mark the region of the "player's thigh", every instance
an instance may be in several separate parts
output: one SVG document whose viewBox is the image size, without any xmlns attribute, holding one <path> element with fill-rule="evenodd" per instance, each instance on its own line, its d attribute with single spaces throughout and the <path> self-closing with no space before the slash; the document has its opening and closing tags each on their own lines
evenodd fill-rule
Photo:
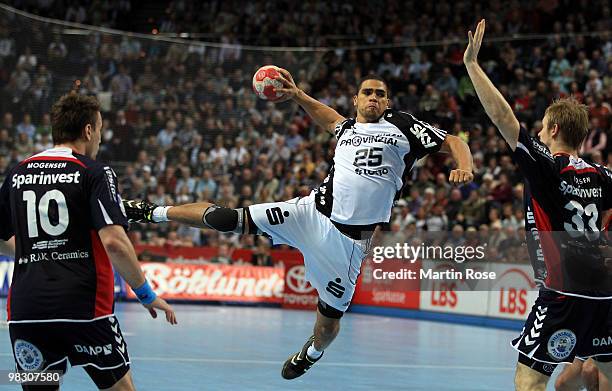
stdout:
<svg viewBox="0 0 612 391">
<path fill-rule="evenodd" d="M 299 249 L 301 249 L 315 241 L 317 235 L 316 231 L 316 226 L 312 226 L 311 221 L 312 211 L 309 210 L 315 208 L 314 199 L 310 200 L 308 196 L 304 198 L 296 198 L 286 201 L 270 203 L 256 204 L 248 207 L 248 212 L 252 220 L 260 231 L 272 239 L 273 244 L 288 244 Z"/>
<path fill-rule="evenodd" d="M 519 362 L 517 365 L 515 375 L 515 387 L 516 391 L 545 391 L 547 382 L 550 377 L 543 374 Z"/>
<path fill-rule="evenodd" d="M 363 260 L 366 254 L 363 248 L 355 241 L 343 235 L 332 225 L 330 230 L 314 247 L 303 250 L 306 273 L 306 278 L 317 291 L 322 302 L 338 311 L 345 312 L 350 304 L 355 291 L 357 280 Z"/>
<path fill-rule="evenodd" d="M 72 333 L 66 339 L 66 343 L 70 349 L 69 359 L 72 366 L 82 366 L 99 389 L 108 389 L 119 383 L 130 370 L 130 362 L 126 344 L 117 319 L 112 316 L 91 322 L 79 324 L 72 328 Z"/>
<path fill-rule="evenodd" d="M 562 371 L 557 378 L 555 382 L 555 391 L 575 391 L 579 389 L 583 384 L 582 377 L 583 361 L 579 359 L 574 359 L 574 362 L 565 366 Z"/>
</svg>

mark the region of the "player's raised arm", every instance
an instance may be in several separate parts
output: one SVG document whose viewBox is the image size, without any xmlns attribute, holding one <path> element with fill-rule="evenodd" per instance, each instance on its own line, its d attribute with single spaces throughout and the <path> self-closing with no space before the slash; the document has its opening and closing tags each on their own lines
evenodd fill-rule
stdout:
<svg viewBox="0 0 612 391">
<path fill-rule="evenodd" d="M 519 133 L 520 126 L 518 121 L 513 113 L 511 108 L 502 95 L 495 87 L 477 61 L 477 57 L 482 41 L 485 29 L 485 21 L 483 18 L 478 25 L 474 34 L 470 30 L 468 33 L 469 42 L 464 54 L 464 62 L 469 76 L 473 84 L 477 94 L 487 114 L 495 125 L 500 131 L 502 135 L 513 151 L 516 149 Z"/>
<path fill-rule="evenodd" d="M 473 173 L 473 160 L 471 152 L 468 145 L 459 137 L 451 135 L 447 135 L 440 149 L 441 152 L 450 153 L 457 165 L 457 168 L 451 171 L 449 177 L 449 182 L 456 184 L 459 184 L 471 182 L 474 178 Z"/>
<path fill-rule="evenodd" d="M 285 87 L 281 89 L 276 89 L 276 91 L 284 94 L 287 96 L 284 100 L 292 99 L 301 106 L 316 123 L 327 131 L 334 134 L 335 125 L 346 119 L 333 109 L 311 97 L 302 90 L 298 88 L 289 72 L 285 69 L 279 68 L 282 77 L 279 78 Z"/>
</svg>

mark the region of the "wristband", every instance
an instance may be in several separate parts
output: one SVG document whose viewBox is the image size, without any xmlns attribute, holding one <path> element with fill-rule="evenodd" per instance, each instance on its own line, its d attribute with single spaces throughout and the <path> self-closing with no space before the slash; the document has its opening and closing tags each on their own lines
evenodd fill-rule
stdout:
<svg viewBox="0 0 612 391">
<path fill-rule="evenodd" d="M 151 287 L 148 281 L 145 278 L 145 281 L 140 287 L 136 288 L 131 288 L 136 295 L 140 303 L 147 305 L 152 303 L 156 299 L 157 295 L 156 294 Z"/>
</svg>

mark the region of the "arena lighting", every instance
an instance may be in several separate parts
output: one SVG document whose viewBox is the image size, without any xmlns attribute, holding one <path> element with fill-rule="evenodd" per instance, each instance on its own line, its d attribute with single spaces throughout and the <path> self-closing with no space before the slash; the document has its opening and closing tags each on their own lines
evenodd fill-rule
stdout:
<svg viewBox="0 0 612 391">
<path fill-rule="evenodd" d="M 89 35 L 91 34 L 91 30 L 82 29 L 76 28 L 64 28 L 63 30 L 62 28 L 62 33 L 68 35 Z"/>
</svg>

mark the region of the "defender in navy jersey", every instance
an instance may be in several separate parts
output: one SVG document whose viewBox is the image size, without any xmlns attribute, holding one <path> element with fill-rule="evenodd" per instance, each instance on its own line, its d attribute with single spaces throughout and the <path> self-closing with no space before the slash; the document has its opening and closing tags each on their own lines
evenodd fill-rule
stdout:
<svg viewBox="0 0 612 391">
<path fill-rule="evenodd" d="M 405 184 L 405 177 L 418 159 L 441 150 L 451 153 L 457 162 L 458 168 L 450 172 L 450 182 L 462 183 L 472 180 L 472 159 L 467 145 L 457 137 L 449 135 L 444 131 L 417 119 L 409 113 L 389 108 L 388 88 L 384 80 L 374 75 L 368 76 L 360 83 L 353 103 L 357 110 L 356 119 L 346 119 L 329 107 L 308 96 L 296 86 L 289 72 L 281 70 L 284 87 L 280 91 L 300 105 L 317 123 L 337 138 L 334 161 L 327 177 L 309 196 L 281 202 L 254 205 L 236 210 L 205 203 L 190 204 L 173 207 L 158 207 L 143 202 L 127 201 L 126 208 L 129 217 L 139 221 L 156 222 L 172 220 L 200 227 L 206 227 L 225 232 L 264 234 L 272 238 L 274 244 L 285 243 L 299 249 L 304 255 L 306 278 L 318 292 L 319 300 L 314 334 L 300 351 L 289 357 L 282 369 L 282 376 L 288 380 L 303 375 L 321 356 L 323 351 L 334 339 L 339 331 L 340 318 L 351 302 L 362 261 L 367 253 L 372 232 L 377 226 L 389 223 L 393 203 Z"/>
<path fill-rule="evenodd" d="M 55 147 L 37 154 L 23 161 L 10 171 L 0 190 L 0 240 L 7 241 L 14 237 L 14 250 L 5 242 L 2 247 L 14 251 L 15 265 L 7 306 L 9 328 L 17 369 L 23 371 L 66 370 L 68 361 L 73 366 L 83 366 L 99 389 L 133 390 L 127 348 L 114 313 L 114 275 L 111 262 L 136 292 L 146 290 L 149 296 L 141 300 L 155 317 L 155 308 L 165 311 L 169 323 L 176 323 L 173 310 L 149 289 L 125 230 L 128 223 L 117 186 L 117 178 L 111 167 L 94 160 L 100 144 L 102 122 L 98 104 L 95 98 L 71 94 L 61 98 L 52 108 L 52 131 Z"/>
<path fill-rule="evenodd" d="M 520 336 L 513 341 L 513 347 L 519 351 L 515 382 L 516 390 L 544 390 L 550 375 L 559 362 L 571 363 L 576 358 L 583 360 L 592 357 L 604 376 L 609 377 L 612 372 L 612 344 L 606 343 L 612 334 L 612 293 L 609 269 L 605 263 L 609 246 L 601 229 L 603 215 L 612 205 L 612 172 L 604 167 L 586 162 L 578 157 L 578 149 L 588 133 L 588 109 L 571 98 L 554 102 L 546 109 L 538 139 L 529 136 L 525 128 L 519 124 L 510 107 L 501 94 L 493 85 L 477 62 L 477 56 L 484 34 L 485 20 L 478 24 L 474 37 L 469 31 L 469 43 L 464 55 L 466 68 L 485 110 L 511 148 L 514 159 L 525 178 L 525 210 L 528 245 L 536 279 L 540 286 L 540 294 L 527 320 Z"/>
</svg>

